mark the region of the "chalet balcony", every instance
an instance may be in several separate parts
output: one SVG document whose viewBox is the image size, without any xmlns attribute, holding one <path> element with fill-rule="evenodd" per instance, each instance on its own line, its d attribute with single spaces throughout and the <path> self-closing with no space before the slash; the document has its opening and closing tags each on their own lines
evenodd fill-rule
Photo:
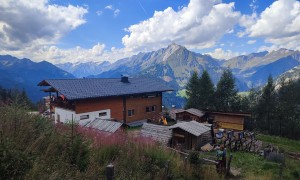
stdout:
<svg viewBox="0 0 300 180">
<path fill-rule="evenodd" d="M 66 100 L 62 100 L 61 98 L 55 98 L 51 100 L 50 103 L 51 107 L 57 107 L 65 109 L 67 109 L 75 111 L 75 105 L 72 103 Z"/>
</svg>

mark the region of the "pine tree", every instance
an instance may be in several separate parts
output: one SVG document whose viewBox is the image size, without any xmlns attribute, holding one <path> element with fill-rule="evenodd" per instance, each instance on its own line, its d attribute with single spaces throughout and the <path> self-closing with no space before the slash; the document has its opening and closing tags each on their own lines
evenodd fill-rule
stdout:
<svg viewBox="0 0 300 180">
<path fill-rule="evenodd" d="M 276 96 L 275 89 L 272 76 L 270 75 L 268 78 L 268 80 L 267 85 L 263 88 L 261 97 L 259 101 L 257 111 L 258 111 L 258 115 L 257 119 L 259 124 L 263 130 L 267 130 L 270 134 L 270 131 L 272 128 L 271 120 L 273 119 L 274 121 L 274 112 L 276 112 Z"/>
<path fill-rule="evenodd" d="M 197 108 L 198 105 L 197 105 L 199 101 L 199 96 L 198 98 L 199 93 L 198 86 L 199 88 L 199 83 L 198 74 L 195 70 L 194 72 L 189 80 L 189 81 L 186 87 L 186 93 L 188 97 L 187 102 L 185 108 Z"/>
<path fill-rule="evenodd" d="M 275 126 L 277 130 L 276 134 L 280 135 L 281 136 L 286 136 L 290 138 L 300 138 L 300 110 L 299 106 L 300 98 L 300 91 L 299 93 L 300 85 L 300 81 L 292 82 L 293 81 L 286 82 L 282 81 L 281 83 L 281 87 L 278 92 L 278 105 L 277 109 L 276 114 L 277 121 Z"/>
<path fill-rule="evenodd" d="M 221 111 L 233 111 L 237 109 L 234 109 L 236 103 L 237 91 L 235 83 L 235 80 L 232 73 L 229 69 L 225 69 L 217 85 L 217 88 L 215 93 L 215 97 L 216 103 L 215 102 L 216 108 L 216 110 Z"/>
<path fill-rule="evenodd" d="M 199 80 L 199 91 L 198 89 L 199 95 L 198 94 L 199 99 L 197 108 L 200 109 L 210 109 L 210 110 L 214 109 L 214 95 L 215 91 L 214 84 L 213 84 L 207 71 L 205 70 L 204 70 Z"/>
</svg>

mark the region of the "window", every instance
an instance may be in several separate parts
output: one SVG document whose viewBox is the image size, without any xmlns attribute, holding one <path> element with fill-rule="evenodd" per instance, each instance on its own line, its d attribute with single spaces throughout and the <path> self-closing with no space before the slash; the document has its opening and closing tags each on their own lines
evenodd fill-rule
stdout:
<svg viewBox="0 0 300 180">
<path fill-rule="evenodd" d="M 107 112 L 101 112 L 100 114 L 99 112 L 99 117 L 103 116 L 107 116 Z"/>
<path fill-rule="evenodd" d="M 134 114 L 134 109 L 130 109 L 129 111 L 128 109 L 128 116 L 133 116 Z"/>
<path fill-rule="evenodd" d="M 155 112 L 156 110 L 156 106 L 154 105 L 152 106 L 146 106 L 146 112 Z"/>
<path fill-rule="evenodd" d="M 89 115 L 81 115 L 80 118 L 80 120 L 89 119 Z"/>
<path fill-rule="evenodd" d="M 148 105 L 146 108 L 146 112 L 150 112 L 150 107 Z"/>
<path fill-rule="evenodd" d="M 151 108 L 153 112 L 156 111 L 156 106 L 154 106 L 156 105 L 152 106 L 152 108 Z"/>
</svg>

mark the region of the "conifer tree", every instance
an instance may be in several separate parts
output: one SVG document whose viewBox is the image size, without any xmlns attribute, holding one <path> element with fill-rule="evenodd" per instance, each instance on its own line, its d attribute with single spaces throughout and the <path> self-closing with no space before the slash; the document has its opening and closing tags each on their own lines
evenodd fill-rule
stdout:
<svg viewBox="0 0 300 180">
<path fill-rule="evenodd" d="M 198 105 L 197 105 L 199 101 L 199 96 L 198 98 L 199 92 L 198 88 L 199 86 L 198 72 L 194 71 L 186 87 L 186 93 L 188 97 L 187 102 L 185 108 L 197 108 Z"/>
<path fill-rule="evenodd" d="M 268 80 L 267 85 L 263 88 L 261 97 L 258 103 L 258 105 L 257 109 L 258 115 L 257 120 L 259 121 L 260 125 L 263 130 L 267 130 L 270 134 L 271 126 L 272 126 L 271 122 L 271 119 L 274 119 L 274 113 L 276 110 L 276 96 L 275 89 L 272 76 L 270 75 L 268 78 Z"/>
<path fill-rule="evenodd" d="M 215 106 L 216 104 L 216 110 L 221 111 L 235 111 L 234 107 L 236 107 L 237 91 L 235 83 L 235 80 L 232 73 L 229 69 L 225 69 L 217 85 L 217 88 L 215 94 L 215 99 L 216 101 Z"/>
<path fill-rule="evenodd" d="M 199 91 L 198 89 L 199 95 L 198 94 L 199 99 L 197 100 L 199 100 L 197 108 L 200 109 L 208 109 L 210 110 L 214 109 L 214 95 L 215 91 L 214 84 L 213 84 L 207 71 L 205 70 L 204 70 L 199 80 Z"/>
</svg>

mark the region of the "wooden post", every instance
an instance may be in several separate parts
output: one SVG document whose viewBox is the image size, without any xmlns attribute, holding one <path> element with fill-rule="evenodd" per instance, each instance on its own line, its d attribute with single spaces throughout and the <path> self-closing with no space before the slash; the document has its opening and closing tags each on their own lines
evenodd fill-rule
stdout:
<svg viewBox="0 0 300 180">
<path fill-rule="evenodd" d="M 185 158 L 184 163 L 185 161 L 184 165 L 185 163 L 185 168 L 187 168 L 188 158 L 188 156 L 185 156 Z"/>
<path fill-rule="evenodd" d="M 114 180 L 114 167 L 110 162 L 110 164 L 106 166 L 106 179 L 109 180 Z"/>
<path fill-rule="evenodd" d="M 71 143 L 73 147 L 74 132 L 74 126 L 73 113 L 72 115 L 72 119 L 71 124 L 72 122 L 71 127 Z"/>
<path fill-rule="evenodd" d="M 230 174 L 230 166 L 232 158 L 232 156 L 231 154 L 227 163 L 226 172 L 226 176 L 229 176 Z"/>
</svg>

